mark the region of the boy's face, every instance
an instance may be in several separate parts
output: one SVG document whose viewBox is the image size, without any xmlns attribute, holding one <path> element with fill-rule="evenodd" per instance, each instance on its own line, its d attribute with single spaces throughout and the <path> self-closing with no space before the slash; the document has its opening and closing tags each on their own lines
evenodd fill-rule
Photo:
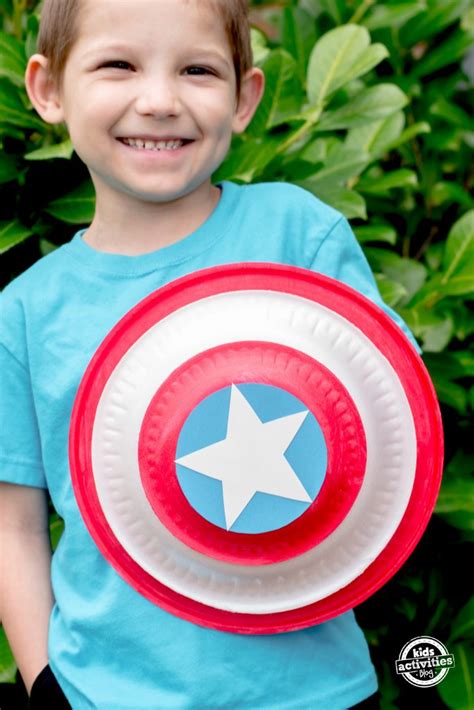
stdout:
<svg viewBox="0 0 474 710">
<path fill-rule="evenodd" d="M 237 106 L 235 73 L 229 43 L 221 20 L 204 0 L 83 0 L 79 19 L 79 36 L 68 57 L 58 100 L 62 119 L 66 122 L 76 151 L 88 167 L 96 188 L 98 201 L 123 192 L 141 201 L 168 202 L 210 187 L 210 176 L 223 160 L 229 147 L 232 131 L 242 131 L 250 119 L 246 110 Z"/>
</svg>

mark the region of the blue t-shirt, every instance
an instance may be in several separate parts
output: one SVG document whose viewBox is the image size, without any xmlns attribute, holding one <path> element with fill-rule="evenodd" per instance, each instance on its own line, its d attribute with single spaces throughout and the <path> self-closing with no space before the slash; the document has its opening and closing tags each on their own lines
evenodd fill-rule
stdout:
<svg viewBox="0 0 474 710">
<path fill-rule="evenodd" d="M 366 642 L 352 612 L 303 631 L 273 635 L 248 636 L 211 630 L 177 618 L 151 603 L 127 584 L 103 558 L 83 523 L 72 489 L 68 460 L 68 434 L 71 410 L 80 380 L 95 350 L 112 327 L 130 308 L 157 288 L 192 271 L 216 265 L 237 262 L 264 261 L 291 264 L 321 272 L 344 281 L 383 306 L 373 276 L 345 218 L 300 188 L 278 183 L 240 186 L 224 181 L 221 198 L 214 212 L 196 231 L 176 243 L 149 254 L 134 257 L 98 252 L 85 243 L 80 232 L 70 242 L 38 262 L 3 291 L 0 339 L 0 371 L 4 374 L 0 402 L 0 480 L 49 489 L 54 506 L 65 522 L 65 531 L 53 557 L 52 578 L 55 600 L 49 628 L 50 665 L 74 710 L 201 710 L 205 709 L 248 710 L 345 709 L 374 693 L 378 685 Z"/>
</svg>

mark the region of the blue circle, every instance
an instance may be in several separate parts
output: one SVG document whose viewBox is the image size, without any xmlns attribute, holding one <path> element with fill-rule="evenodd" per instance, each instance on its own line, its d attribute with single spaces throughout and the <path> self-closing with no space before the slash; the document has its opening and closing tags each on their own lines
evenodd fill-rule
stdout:
<svg viewBox="0 0 474 710">
<path fill-rule="evenodd" d="M 183 492 L 191 506 L 208 521 L 219 527 L 233 532 L 258 534 L 278 529 L 292 522 L 304 513 L 317 496 L 324 482 L 327 466 L 327 448 L 321 428 L 315 417 L 299 399 L 285 390 L 271 385 L 254 383 L 235 385 L 263 424 L 297 413 L 308 412 L 294 437 L 284 452 L 284 456 L 309 497 L 310 501 L 296 500 L 256 491 L 229 528 L 226 523 L 222 481 L 199 472 L 180 463 L 176 463 L 177 477 Z M 176 460 L 226 439 L 232 384 L 214 392 L 199 403 L 188 416 L 179 435 L 176 454 Z"/>
</svg>

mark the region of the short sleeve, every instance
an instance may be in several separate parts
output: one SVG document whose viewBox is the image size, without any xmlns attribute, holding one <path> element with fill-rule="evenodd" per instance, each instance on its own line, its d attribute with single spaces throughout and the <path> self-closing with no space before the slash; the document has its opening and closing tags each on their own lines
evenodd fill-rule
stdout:
<svg viewBox="0 0 474 710">
<path fill-rule="evenodd" d="M 37 419 L 32 394 L 30 378 L 28 369 L 0 342 L 0 369 L 1 377 L 0 400 L 0 481 L 41 488 L 47 487 L 43 468 Z"/>
<path fill-rule="evenodd" d="M 310 269 L 327 275 L 347 284 L 367 297 L 384 310 L 403 331 L 420 354 L 421 350 L 412 333 L 399 315 L 383 302 L 373 274 L 365 256 L 349 224 L 345 218 L 341 217 L 332 228 L 320 244 L 309 266 Z"/>
</svg>

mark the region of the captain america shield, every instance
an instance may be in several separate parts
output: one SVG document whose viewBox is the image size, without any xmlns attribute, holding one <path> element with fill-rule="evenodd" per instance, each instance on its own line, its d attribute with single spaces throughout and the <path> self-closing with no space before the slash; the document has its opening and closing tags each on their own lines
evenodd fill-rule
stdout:
<svg viewBox="0 0 474 710">
<path fill-rule="evenodd" d="M 213 267 L 179 279 L 150 294 L 119 321 L 100 346 L 85 373 L 76 396 L 70 428 L 69 455 L 74 490 L 82 516 L 98 548 L 120 575 L 141 594 L 171 613 L 198 624 L 225 631 L 264 634 L 296 630 L 325 621 L 357 605 L 381 587 L 402 565 L 420 538 L 433 511 L 441 479 L 443 451 L 441 419 L 433 386 L 419 355 L 396 324 L 377 306 L 349 287 L 330 278 L 292 266 L 252 263 Z"/>
</svg>

